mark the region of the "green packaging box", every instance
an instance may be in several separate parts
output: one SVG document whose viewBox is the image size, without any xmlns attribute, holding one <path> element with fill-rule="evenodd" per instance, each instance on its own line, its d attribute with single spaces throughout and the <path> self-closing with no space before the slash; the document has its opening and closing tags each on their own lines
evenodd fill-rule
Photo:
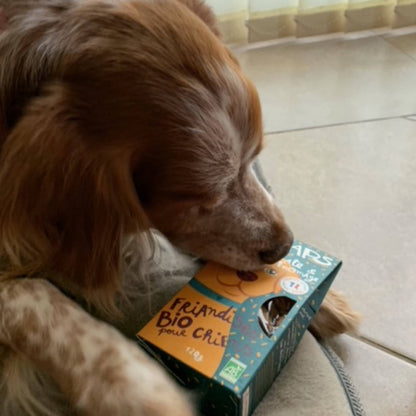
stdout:
<svg viewBox="0 0 416 416">
<path fill-rule="evenodd" d="M 184 385 L 198 393 L 201 411 L 206 415 L 247 416 L 251 414 L 291 356 L 320 305 L 342 264 L 334 257 L 296 240 L 287 256 L 276 264 L 255 272 L 237 271 L 215 263 L 207 263 L 193 279 L 175 295 L 172 299 L 137 335 L 139 343 Z"/>
</svg>

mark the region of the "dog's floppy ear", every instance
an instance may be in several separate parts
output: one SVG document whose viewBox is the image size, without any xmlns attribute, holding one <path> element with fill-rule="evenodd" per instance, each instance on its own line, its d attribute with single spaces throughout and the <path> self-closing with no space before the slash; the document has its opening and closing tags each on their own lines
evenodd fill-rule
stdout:
<svg viewBox="0 0 416 416">
<path fill-rule="evenodd" d="M 63 86 L 55 85 L 44 95 L 31 103 L 4 143 L 0 159 L 0 255 L 8 266 L 8 271 L 15 276 L 48 272 L 47 278 L 54 279 L 70 291 L 79 291 L 98 307 L 110 309 L 119 284 L 120 241 L 123 234 L 149 229 L 147 220 L 136 196 L 131 176 L 130 150 L 119 148 L 100 142 L 89 140 L 82 136 L 73 107 L 66 104 L 67 92 Z"/>
<path fill-rule="evenodd" d="M 184 4 L 196 14 L 211 30 L 216 36 L 220 37 L 221 33 L 218 27 L 216 18 L 211 8 L 205 4 L 204 0 L 178 0 Z"/>
</svg>

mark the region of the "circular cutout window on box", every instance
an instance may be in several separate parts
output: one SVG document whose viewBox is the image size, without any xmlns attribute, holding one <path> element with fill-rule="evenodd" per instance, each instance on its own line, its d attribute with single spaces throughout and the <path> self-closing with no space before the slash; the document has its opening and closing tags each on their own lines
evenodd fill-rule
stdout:
<svg viewBox="0 0 416 416">
<path fill-rule="evenodd" d="M 259 324 L 266 336 L 270 338 L 276 330 L 287 315 L 296 302 L 293 300 L 285 296 L 280 296 L 269 299 L 262 304 L 258 312 L 258 320 Z"/>
</svg>

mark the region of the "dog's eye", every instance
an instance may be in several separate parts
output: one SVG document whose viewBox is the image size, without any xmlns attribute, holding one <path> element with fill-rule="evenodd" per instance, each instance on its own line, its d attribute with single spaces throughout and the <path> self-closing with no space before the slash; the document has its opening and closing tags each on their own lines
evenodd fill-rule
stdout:
<svg viewBox="0 0 416 416">
<path fill-rule="evenodd" d="M 194 194 L 186 193 L 177 193 L 170 195 L 169 200 L 175 203 L 176 206 L 180 206 L 184 209 L 189 209 L 191 208 L 200 214 L 209 214 L 213 211 L 220 205 L 224 202 L 226 195 L 219 195 L 211 196 Z"/>
</svg>

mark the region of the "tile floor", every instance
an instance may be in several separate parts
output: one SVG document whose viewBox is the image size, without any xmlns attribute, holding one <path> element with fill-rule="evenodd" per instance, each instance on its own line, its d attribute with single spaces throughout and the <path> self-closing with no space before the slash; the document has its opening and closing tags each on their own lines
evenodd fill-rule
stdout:
<svg viewBox="0 0 416 416">
<path fill-rule="evenodd" d="M 397 37 L 383 36 L 354 40 L 334 40 L 311 44 L 293 43 L 235 52 L 245 71 L 257 86 L 263 106 L 267 147 L 261 159 L 266 174 L 272 184 L 278 200 L 297 238 L 317 246 L 344 260 L 344 266 L 333 286 L 348 295 L 353 306 L 365 315 L 358 338 L 344 336 L 334 341 L 334 347 L 340 355 L 360 392 L 368 416 L 416 416 L 416 34 Z"/>
</svg>

